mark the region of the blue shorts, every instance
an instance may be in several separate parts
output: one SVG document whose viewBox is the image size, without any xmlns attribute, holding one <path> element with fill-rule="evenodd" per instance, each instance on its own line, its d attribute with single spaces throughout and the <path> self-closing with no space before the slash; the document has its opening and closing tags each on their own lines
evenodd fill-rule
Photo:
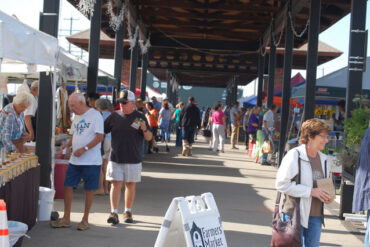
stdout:
<svg viewBox="0 0 370 247">
<path fill-rule="evenodd" d="M 64 183 L 64 187 L 77 187 L 82 178 L 84 182 L 84 189 L 87 190 L 98 190 L 101 169 L 101 165 L 74 165 L 70 163 L 69 163 L 66 174 Z"/>
<path fill-rule="evenodd" d="M 183 140 L 189 141 L 187 142 L 190 144 L 194 143 L 194 137 L 196 130 L 196 128 L 192 127 L 184 127 L 182 128 L 182 132 Z"/>
</svg>

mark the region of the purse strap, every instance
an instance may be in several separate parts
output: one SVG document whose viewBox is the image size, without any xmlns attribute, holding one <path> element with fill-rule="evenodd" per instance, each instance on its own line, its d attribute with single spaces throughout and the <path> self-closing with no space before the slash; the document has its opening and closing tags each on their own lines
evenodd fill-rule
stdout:
<svg viewBox="0 0 370 247">
<path fill-rule="evenodd" d="M 279 209 L 281 197 L 281 192 L 278 192 L 275 204 L 275 211 L 274 215 L 275 215 L 279 213 Z M 298 182 L 297 184 L 300 184 L 301 182 L 301 161 L 300 154 L 298 150 L 296 150 L 298 153 Z"/>
</svg>

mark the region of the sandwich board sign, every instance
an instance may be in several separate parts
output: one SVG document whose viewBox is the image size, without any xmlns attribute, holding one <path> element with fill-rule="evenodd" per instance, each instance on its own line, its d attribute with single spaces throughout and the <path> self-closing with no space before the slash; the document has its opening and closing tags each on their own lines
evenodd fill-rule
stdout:
<svg viewBox="0 0 370 247">
<path fill-rule="evenodd" d="M 159 233 L 156 240 L 154 247 L 227 247 L 226 240 L 219 212 L 215 201 L 211 193 L 205 193 L 200 196 L 177 197 L 173 199 L 167 211 Z"/>
</svg>

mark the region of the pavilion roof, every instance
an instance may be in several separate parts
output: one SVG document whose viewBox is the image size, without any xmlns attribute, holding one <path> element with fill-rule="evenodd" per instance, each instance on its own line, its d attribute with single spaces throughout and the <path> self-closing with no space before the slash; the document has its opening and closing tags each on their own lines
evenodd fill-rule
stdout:
<svg viewBox="0 0 370 247">
<path fill-rule="evenodd" d="M 151 47 L 149 53 L 149 68 L 160 80 L 165 80 L 167 75 L 166 71 L 174 72 L 180 84 L 195 85 L 204 84 L 215 84 L 212 86 L 226 86 L 231 75 L 239 74 L 241 78 L 240 83 L 246 84 L 257 76 L 257 60 L 261 44 L 266 47 L 269 43 L 272 36 L 277 40 L 281 37 L 278 53 L 284 45 L 284 35 L 280 35 L 286 21 L 290 21 L 286 16 L 289 0 L 236 0 L 232 1 L 220 0 L 127 0 L 127 7 L 131 14 L 131 22 L 139 25 L 141 37 L 145 39 L 150 35 Z M 322 0 L 320 24 L 320 32 L 324 31 L 350 12 L 351 1 L 345 0 Z M 295 29 L 299 32 L 305 29 L 309 14 L 309 0 L 292 0 L 292 14 L 295 18 Z M 101 29 L 109 38 L 114 38 L 115 34 L 109 25 L 109 17 L 107 13 L 108 0 L 103 0 L 102 22 Z M 295 38 L 295 54 L 300 53 L 303 45 L 307 43 L 307 32 L 300 38 Z M 321 63 L 340 55 L 341 53 L 330 48 L 324 59 Z M 293 66 L 298 67 L 305 67 L 305 59 L 293 59 Z M 76 7 L 79 1 L 73 0 L 67 0 Z M 113 1 L 114 10 L 117 11 L 115 1 Z"/>
</svg>

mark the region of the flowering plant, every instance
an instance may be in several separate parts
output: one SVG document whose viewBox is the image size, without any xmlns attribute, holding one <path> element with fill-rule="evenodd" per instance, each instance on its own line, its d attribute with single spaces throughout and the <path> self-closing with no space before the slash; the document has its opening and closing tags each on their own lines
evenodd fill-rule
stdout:
<svg viewBox="0 0 370 247">
<path fill-rule="evenodd" d="M 317 115 L 318 116 L 323 114 L 323 110 L 321 108 L 317 108 L 314 112 L 316 116 Z"/>
</svg>

